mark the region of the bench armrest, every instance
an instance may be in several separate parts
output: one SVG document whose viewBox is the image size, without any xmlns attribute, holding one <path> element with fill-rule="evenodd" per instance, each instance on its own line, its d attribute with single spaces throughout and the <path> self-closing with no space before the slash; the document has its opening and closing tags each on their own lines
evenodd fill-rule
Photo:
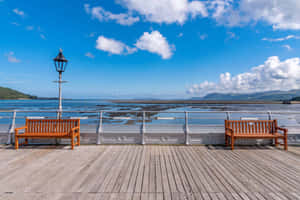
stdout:
<svg viewBox="0 0 300 200">
<path fill-rule="evenodd" d="M 232 136 L 234 132 L 232 128 L 230 128 L 226 127 L 225 129 L 225 133 L 230 132 L 231 134 Z"/>
<path fill-rule="evenodd" d="M 275 128 L 277 132 L 277 130 L 283 131 L 284 135 L 286 135 L 288 131 L 288 129 L 280 127 L 277 127 Z"/>
<path fill-rule="evenodd" d="M 73 128 L 70 130 L 74 131 L 78 129 L 80 129 L 80 127 L 78 126 Z"/>
<path fill-rule="evenodd" d="M 22 126 L 24 127 L 15 128 L 15 134 L 17 135 L 19 131 L 19 130 L 26 129 L 28 127 L 26 126 Z"/>
<path fill-rule="evenodd" d="M 71 129 L 71 134 L 75 133 L 76 130 L 80 130 L 80 127 L 78 126 L 76 127 L 75 127 Z"/>
</svg>

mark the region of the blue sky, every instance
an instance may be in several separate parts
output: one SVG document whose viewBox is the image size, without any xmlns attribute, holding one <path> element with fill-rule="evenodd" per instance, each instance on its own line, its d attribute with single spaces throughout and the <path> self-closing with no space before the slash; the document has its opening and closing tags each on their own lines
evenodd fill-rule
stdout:
<svg viewBox="0 0 300 200">
<path fill-rule="evenodd" d="M 30 0 L 32 1 L 2 0 L 0 4 L 1 39 L 0 56 L 0 85 L 20 90 L 24 92 L 44 97 L 57 95 L 57 85 L 51 81 L 56 80 L 58 75 L 54 68 L 52 60 L 57 54 L 60 47 L 69 62 L 67 69 L 62 78 L 70 82 L 63 85 L 63 96 L 70 98 L 132 98 L 143 97 L 166 98 L 188 98 L 192 96 L 202 96 L 211 92 L 254 92 L 258 91 L 300 89 L 300 81 L 299 47 L 300 41 L 300 2 L 293 0 L 242 0 L 238 1 L 228 0 L 195 1 L 181 0 L 155 0 L 151 1 L 139 0 L 90 0 L 66 2 L 53 0 L 49 1 Z"/>
</svg>

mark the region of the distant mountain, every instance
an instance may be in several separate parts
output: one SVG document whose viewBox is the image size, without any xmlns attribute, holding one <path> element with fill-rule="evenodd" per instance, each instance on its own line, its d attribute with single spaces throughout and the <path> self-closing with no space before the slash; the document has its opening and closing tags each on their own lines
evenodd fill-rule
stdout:
<svg viewBox="0 0 300 200">
<path fill-rule="evenodd" d="M 298 96 L 300 100 L 300 90 L 291 90 L 289 91 L 272 91 L 253 93 L 244 94 L 240 93 L 211 93 L 203 97 L 193 97 L 192 100 L 218 100 L 239 101 L 279 101 L 290 100 Z"/>
<path fill-rule="evenodd" d="M 0 88 L 0 99 L 37 99 L 37 97 L 35 96 L 30 95 L 26 94 L 23 93 L 9 88 L 1 87 Z"/>
<path fill-rule="evenodd" d="M 298 96 L 293 98 L 292 97 L 291 101 L 300 101 L 300 96 Z"/>
</svg>

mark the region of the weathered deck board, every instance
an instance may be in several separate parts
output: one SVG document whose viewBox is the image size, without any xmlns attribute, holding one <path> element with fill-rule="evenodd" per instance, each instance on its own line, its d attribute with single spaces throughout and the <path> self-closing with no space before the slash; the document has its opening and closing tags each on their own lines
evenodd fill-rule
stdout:
<svg viewBox="0 0 300 200">
<path fill-rule="evenodd" d="M 270 147 L 266 148 L 256 147 L 244 147 L 231 151 L 224 147 L 188 146 L 159 146 L 151 145 L 147 146 L 131 145 L 105 145 L 101 146 L 81 146 L 72 151 L 62 146 L 27 146 L 15 151 L 12 147 L 0 146 L 0 199 L 42 199 L 61 200 L 72 199 L 129 200 L 133 199 L 166 200 L 170 199 L 205 200 L 278 200 L 300 199 L 300 154 L 298 154 L 300 147 L 292 147 L 292 151 L 285 151 Z"/>
</svg>

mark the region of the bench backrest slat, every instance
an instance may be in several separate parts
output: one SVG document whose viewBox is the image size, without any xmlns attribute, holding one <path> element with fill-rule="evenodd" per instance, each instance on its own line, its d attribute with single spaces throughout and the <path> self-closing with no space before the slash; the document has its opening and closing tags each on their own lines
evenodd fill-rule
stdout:
<svg viewBox="0 0 300 200">
<path fill-rule="evenodd" d="M 232 129 L 234 133 L 239 134 L 248 134 L 246 135 L 255 134 L 266 134 L 273 133 L 275 132 L 275 128 L 277 125 L 277 120 L 225 120 L 225 127 L 228 128 Z"/>
<path fill-rule="evenodd" d="M 70 133 L 71 129 L 80 125 L 80 119 L 26 119 L 26 124 L 27 128 L 25 131 L 26 133 L 30 133 L 32 134 L 36 133 L 37 134 L 42 133 L 47 135 L 48 134 L 53 134 L 51 133 L 59 134 L 63 134 Z"/>
</svg>

